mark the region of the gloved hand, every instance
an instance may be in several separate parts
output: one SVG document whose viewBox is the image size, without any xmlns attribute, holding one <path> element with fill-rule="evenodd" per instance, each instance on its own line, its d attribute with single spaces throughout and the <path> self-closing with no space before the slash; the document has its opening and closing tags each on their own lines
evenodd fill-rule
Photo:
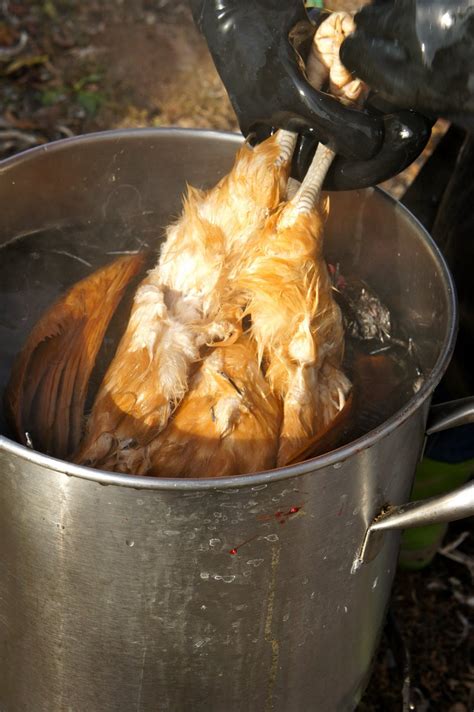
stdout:
<svg viewBox="0 0 474 712">
<path fill-rule="evenodd" d="M 377 0 L 374 4 L 363 8 L 355 17 L 357 31 L 342 44 L 340 55 L 344 64 L 359 77 L 366 81 L 372 89 L 379 91 L 384 97 L 400 106 L 439 116 L 443 115 L 469 127 L 474 127 L 474 3 L 470 0 Z"/>
<path fill-rule="evenodd" d="M 422 115 L 413 111 L 400 111 L 395 113 L 386 113 L 381 115 L 384 128 L 383 142 L 378 152 L 373 158 L 365 160 L 352 160 L 337 154 L 327 174 L 324 184 L 324 190 L 350 190 L 373 186 L 396 175 L 410 165 L 422 151 L 430 138 L 433 121 Z M 300 135 L 293 159 L 292 172 L 293 177 L 301 181 L 306 173 L 316 150 L 317 140 L 310 136 Z"/>
<path fill-rule="evenodd" d="M 305 12 L 302 0 L 190 0 L 195 22 L 203 33 L 218 71 L 229 95 L 244 135 L 253 133 L 256 140 L 261 140 L 277 127 L 300 132 L 300 144 L 293 162 L 293 175 L 298 178 L 304 176 L 318 141 L 327 142 L 338 154 L 324 184 L 324 188 L 346 190 L 374 185 L 400 172 L 418 156 L 429 139 L 432 121 L 412 112 L 390 113 L 364 112 L 343 107 L 336 99 L 311 87 L 303 74 L 301 58 L 305 59 L 316 28 Z M 312 11 L 312 16 L 318 25 L 326 15 L 323 11 Z"/>
<path fill-rule="evenodd" d="M 315 29 L 305 12 L 302 0 L 190 0 L 195 21 L 204 35 L 214 62 L 232 103 L 244 136 L 255 131 L 258 141 L 273 128 L 281 128 L 315 135 L 317 139 L 329 145 L 337 152 L 352 159 L 369 159 L 376 153 L 381 144 L 383 136 L 383 124 L 379 117 L 342 106 L 336 99 L 313 88 L 305 78 L 298 55 L 309 49 Z"/>
</svg>

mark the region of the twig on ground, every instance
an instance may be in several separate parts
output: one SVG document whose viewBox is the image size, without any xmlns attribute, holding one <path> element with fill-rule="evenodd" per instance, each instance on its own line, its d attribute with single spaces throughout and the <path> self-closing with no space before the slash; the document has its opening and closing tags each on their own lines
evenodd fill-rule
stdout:
<svg viewBox="0 0 474 712">
<path fill-rule="evenodd" d="M 0 46 L 0 62 L 8 62 L 12 59 L 20 54 L 26 46 L 28 42 L 29 38 L 28 34 L 24 31 L 20 33 L 20 37 L 16 45 L 9 47 L 4 46 Z"/>
<path fill-rule="evenodd" d="M 470 532 L 466 531 L 460 534 L 456 539 L 438 550 L 438 553 L 466 567 L 469 571 L 472 579 L 474 580 L 474 560 L 466 554 L 457 550 L 460 545 L 470 536 Z"/>
</svg>

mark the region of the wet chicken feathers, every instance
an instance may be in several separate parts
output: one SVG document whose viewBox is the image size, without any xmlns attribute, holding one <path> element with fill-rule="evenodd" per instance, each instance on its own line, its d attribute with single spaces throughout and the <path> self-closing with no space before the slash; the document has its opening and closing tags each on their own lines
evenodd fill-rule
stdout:
<svg viewBox="0 0 474 712">
<path fill-rule="evenodd" d="M 234 282 L 236 292 L 240 288 L 247 296 L 252 322 L 252 336 L 256 340 L 260 362 L 266 362 L 266 376 L 274 392 L 282 398 L 284 410 L 277 464 L 285 465 L 308 439 L 332 420 L 343 405 L 349 386 L 348 380 L 340 370 L 343 354 L 344 336 L 340 311 L 332 296 L 332 287 L 322 252 L 323 229 L 328 203 L 321 203 L 318 209 L 299 215 L 291 203 L 285 203 L 268 220 L 262 231 L 255 236 Z"/>
<path fill-rule="evenodd" d="M 76 449 L 82 436 L 85 399 L 90 376 L 108 325 L 126 288 L 143 267 L 145 254 L 139 254 L 120 258 L 77 283 L 62 297 L 48 309 L 33 329 L 23 349 L 17 358 L 5 395 L 5 404 L 7 416 L 18 439 L 25 444 L 30 440 L 35 448 L 58 457 L 67 457 Z"/>
<path fill-rule="evenodd" d="M 227 219 L 226 230 L 236 229 L 227 235 L 221 226 L 211 222 L 207 200 L 215 200 L 216 190 L 231 203 L 235 199 L 233 171 L 211 192 L 189 190 L 180 221 L 171 226 L 157 266 L 150 271 L 137 290 L 128 325 L 94 403 L 85 435 L 73 459 L 77 462 L 120 472 L 174 476 L 239 474 L 286 464 L 320 428 L 324 428 L 341 408 L 350 384 L 340 369 L 343 352 L 343 332 L 339 309 L 332 298 L 330 281 L 322 253 L 322 235 L 328 207 L 323 200 L 315 210 L 300 215 L 294 205 L 283 201 L 289 162 L 282 160 L 277 136 L 259 147 L 260 164 L 273 179 L 266 182 L 267 205 L 255 184 L 253 228 L 245 221 Z M 246 146 L 237 158 L 234 172 L 242 180 L 241 160 L 248 167 L 250 149 Z M 250 332 L 243 333 L 244 317 L 250 317 Z"/>
<path fill-rule="evenodd" d="M 243 336 L 234 344 L 215 348 L 204 360 L 200 368 L 191 381 L 189 391 L 169 425 L 149 449 L 147 461 L 143 470 L 144 474 L 168 477 L 222 477 L 269 469 L 275 465 L 281 416 L 281 405 L 277 396 L 272 392 L 257 363 L 255 346 L 250 338 Z"/>
<path fill-rule="evenodd" d="M 327 440 L 330 427 L 344 407 L 351 386 L 341 367 L 344 343 L 341 314 L 331 292 L 331 284 L 322 251 L 322 234 L 329 205 L 320 199 L 320 188 L 334 153 L 321 146 L 301 188 L 288 187 L 288 171 L 297 136 L 281 130 L 254 149 L 244 145 L 238 153 L 232 171 L 208 192 L 189 187 L 180 219 L 168 229 L 159 260 L 137 289 L 128 325 L 104 379 L 87 422 L 85 435 L 73 458 L 77 462 L 119 472 L 175 477 L 236 475 L 288 464 Z M 49 449 L 61 455 L 80 440 L 79 406 L 83 404 L 84 383 L 90 374 L 77 351 L 83 334 L 92 333 L 83 322 L 61 318 L 62 332 L 68 341 L 63 350 L 72 367 L 49 370 L 44 366 L 45 357 L 31 338 L 15 379 L 22 380 L 28 404 L 45 394 L 41 401 L 46 431 L 54 431 L 58 408 L 72 407 L 71 434 L 43 437 Z M 350 27 L 347 18 L 335 18 L 328 33 L 321 26 L 315 38 L 309 70 L 348 103 L 362 91 L 339 63 L 337 47 Z M 85 322 L 96 317 L 97 304 L 91 301 Z M 18 416 L 23 405 L 17 401 L 12 406 Z M 80 397 L 70 399 L 75 387 Z M 75 373 L 78 387 L 70 385 Z"/>
<path fill-rule="evenodd" d="M 116 355 L 108 370 L 89 419 L 85 439 L 74 459 L 78 462 L 125 472 L 134 472 L 142 459 L 146 460 L 148 444 L 163 430 L 188 389 L 190 370 L 202 356 L 204 347 L 234 340 L 240 330 L 238 303 L 225 302 L 223 297 L 229 277 L 245 245 L 279 203 L 287 180 L 290 154 L 285 158 L 286 148 L 277 135 L 254 149 L 246 145 L 239 150 L 232 171 L 208 192 L 189 188 L 180 219 L 168 229 L 158 264 L 148 275 L 137 291 L 130 319 Z"/>
</svg>

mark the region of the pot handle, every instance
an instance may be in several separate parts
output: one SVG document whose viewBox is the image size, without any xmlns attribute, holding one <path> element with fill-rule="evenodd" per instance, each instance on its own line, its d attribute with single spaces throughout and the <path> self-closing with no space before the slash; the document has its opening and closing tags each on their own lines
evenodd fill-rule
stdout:
<svg viewBox="0 0 474 712">
<path fill-rule="evenodd" d="M 366 532 L 362 546 L 353 565 L 354 572 L 360 565 L 373 559 L 380 549 L 383 532 L 387 530 L 402 529 L 453 521 L 470 516 L 474 514 L 474 480 L 450 493 L 423 500 L 396 506 L 392 505 L 386 506 L 373 520 Z M 432 406 L 429 413 L 428 422 L 426 431 L 428 435 L 462 425 L 474 422 L 474 397 L 469 397 Z"/>
<path fill-rule="evenodd" d="M 465 398 L 451 401 L 431 406 L 429 413 L 426 433 L 429 435 L 465 424 L 474 423 L 474 397 L 467 397 Z"/>
</svg>

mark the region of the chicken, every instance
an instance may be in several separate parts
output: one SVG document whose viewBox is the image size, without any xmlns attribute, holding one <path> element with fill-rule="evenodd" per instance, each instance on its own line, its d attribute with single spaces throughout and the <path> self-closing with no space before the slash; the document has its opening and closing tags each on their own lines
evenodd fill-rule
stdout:
<svg viewBox="0 0 474 712">
<path fill-rule="evenodd" d="M 137 291 L 129 324 L 107 373 L 88 421 L 86 436 L 75 458 L 76 462 L 123 472 L 136 472 L 147 457 L 147 448 L 165 427 L 187 390 L 190 371 L 200 358 L 205 346 L 235 338 L 238 325 L 236 318 L 229 318 L 229 310 L 222 311 L 222 293 L 234 260 L 255 230 L 260 228 L 268 214 L 280 203 L 296 137 L 279 134 L 253 149 L 246 145 L 238 152 L 233 170 L 207 193 L 189 187 L 182 215 L 178 222 L 168 229 L 158 265 L 150 272 Z"/>
<path fill-rule="evenodd" d="M 331 284 L 322 251 L 323 227 L 329 204 L 320 197 L 323 180 L 334 154 L 321 144 L 302 186 L 288 185 L 289 167 L 297 136 L 281 130 L 254 149 L 246 145 L 238 153 L 232 171 L 214 188 L 205 192 L 189 187 L 181 218 L 168 229 L 159 260 L 137 289 L 128 325 L 95 400 L 83 440 L 73 456 L 75 462 L 120 472 L 174 477 L 235 475 L 288 464 L 324 433 L 343 408 L 351 386 L 342 369 L 344 338 L 341 315 L 331 293 Z M 329 32 L 319 29 L 315 37 L 313 65 L 319 84 L 327 82 L 343 95 L 345 87 L 352 101 L 355 93 L 353 81 L 339 63 L 333 40 L 327 58 L 317 44 L 327 42 L 329 34 L 343 40 L 345 18 L 334 20 Z M 96 298 L 88 318 L 94 319 L 100 307 Z"/>
<path fill-rule="evenodd" d="M 350 385 L 341 368 L 344 338 L 340 311 L 332 296 L 332 286 L 322 254 L 322 232 L 325 210 L 314 210 L 329 159 L 328 150 L 321 146 L 315 159 L 318 170 L 313 170 L 293 199 L 283 203 L 269 216 L 260 230 L 255 230 L 242 257 L 234 259 L 232 276 L 223 295 L 224 304 L 245 304 L 245 312 L 251 319 L 250 335 L 236 344 L 240 358 L 236 359 L 226 346 L 219 347 L 205 359 L 169 426 L 150 448 L 153 454 L 148 456 L 144 471 L 150 474 L 178 473 L 182 476 L 210 476 L 210 472 L 239 474 L 251 456 L 254 468 L 266 461 L 267 466 L 284 465 L 318 430 L 327 426 L 344 404 Z M 265 416 L 267 438 L 262 438 L 260 424 L 262 412 Z M 266 403 L 261 399 L 262 392 L 273 399 Z M 259 371 L 262 364 L 266 366 L 265 380 Z M 256 385 L 263 381 L 268 383 L 266 391 Z M 249 444 L 253 439 L 258 446 L 249 450 Z M 225 417 L 215 417 L 222 408 L 225 412 Z M 232 391 L 232 384 L 241 384 Z"/>
<path fill-rule="evenodd" d="M 286 464 L 294 459 L 295 454 L 308 446 L 318 432 L 327 428 L 345 404 L 350 384 L 341 368 L 344 340 L 341 313 L 333 298 L 331 283 L 322 253 L 322 234 L 326 208 L 320 201 L 322 182 L 334 155 L 329 149 L 320 146 L 304 183 L 289 202 L 283 202 L 269 216 L 260 229 L 255 226 L 244 251 L 234 255 L 222 300 L 233 308 L 238 304 L 245 304 L 245 312 L 251 319 L 251 336 L 256 344 L 259 365 L 265 364 L 267 381 L 283 412 L 274 407 L 265 411 L 268 435 L 280 425 L 277 450 L 272 439 L 261 439 L 257 421 L 258 410 L 253 408 L 253 415 L 240 422 L 242 401 L 233 393 L 235 426 L 209 421 L 216 403 L 228 403 L 229 379 L 242 381 L 242 372 L 231 359 L 227 359 L 225 375 L 216 379 L 214 364 L 222 355 L 212 354 L 207 357 L 169 427 L 151 447 L 153 454 L 147 461 L 145 472 L 157 475 L 172 474 L 201 476 L 217 474 L 240 474 L 242 464 L 249 465 L 247 444 L 254 436 L 260 447 L 253 449 L 253 468 L 242 471 L 261 469 L 262 461 L 256 459 L 255 452 L 273 466 Z M 328 33 L 320 29 L 313 54 L 314 69 L 321 53 L 317 42 L 326 42 L 329 34 L 338 36 L 331 46 L 331 58 L 324 64 L 320 60 L 316 79 L 320 85 L 329 79 L 342 93 L 347 86 L 351 101 L 362 90 L 341 66 L 334 45 L 341 42 L 349 24 L 344 13 L 338 13 Z M 290 132 L 280 131 L 277 135 L 289 146 L 293 145 Z M 213 393 L 212 403 L 201 397 Z M 212 451 L 216 464 L 209 456 Z"/>
</svg>

